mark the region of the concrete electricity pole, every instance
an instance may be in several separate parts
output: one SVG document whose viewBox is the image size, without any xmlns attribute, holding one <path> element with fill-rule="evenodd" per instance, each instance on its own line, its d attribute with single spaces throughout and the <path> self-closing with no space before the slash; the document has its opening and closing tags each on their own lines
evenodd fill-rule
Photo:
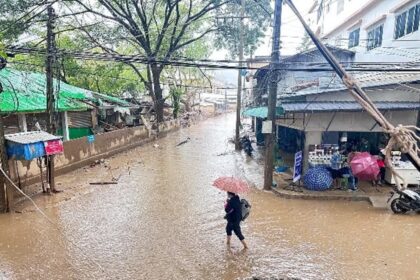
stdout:
<svg viewBox="0 0 420 280">
<path fill-rule="evenodd" d="M 9 212 L 11 207 L 13 206 L 13 189 L 3 174 L 0 174 L 0 212 Z M 9 171 L 8 159 L 6 149 L 4 124 L 2 115 L 0 115 L 0 155 L 1 167 L 7 175 Z M 7 62 L 4 58 L 0 56 L 0 70 L 6 67 Z M 3 91 L 3 87 L 0 81 L 0 95 Z"/>
<path fill-rule="evenodd" d="M 48 8 L 47 36 L 47 44 L 46 67 L 46 86 L 47 108 L 47 112 L 48 116 L 47 121 L 47 131 L 52 134 L 55 134 L 56 124 L 55 109 L 56 103 L 54 89 L 54 69 L 56 61 L 56 49 L 54 28 L 55 22 L 55 12 L 51 4 Z M 47 176 L 50 187 L 53 192 L 55 191 L 54 166 L 54 156 L 47 156 L 47 171 Z"/>
<path fill-rule="evenodd" d="M 274 158 L 275 130 L 276 111 L 277 93 L 277 86 L 279 74 L 276 68 L 278 68 L 280 60 L 280 38 L 281 26 L 282 4 L 283 0 L 276 0 L 275 3 L 274 19 L 273 38 L 272 52 L 271 56 L 270 71 L 270 79 L 268 103 L 268 110 L 267 121 L 271 123 L 271 132 L 265 136 L 265 142 L 266 149 L 265 154 L 265 159 L 264 182 L 264 189 L 267 190 L 271 189 L 273 180 Z"/>
<path fill-rule="evenodd" d="M 237 98 L 236 107 L 237 105 L 236 114 L 236 119 L 235 142 L 235 148 L 236 150 L 240 150 L 240 143 L 239 139 L 240 131 L 241 120 L 240 122 L 241 110 L 241 105 L 242 83 L 242 69 L 239 69 L 238 72 L 238 79 Z M 244 48 L 244 28 L 245 6 L 245 0 L 241 0 L 240 24 L 240 29 L 239 52 L 239 67 L 242 68 L 243 64 Z"/>
</svg>

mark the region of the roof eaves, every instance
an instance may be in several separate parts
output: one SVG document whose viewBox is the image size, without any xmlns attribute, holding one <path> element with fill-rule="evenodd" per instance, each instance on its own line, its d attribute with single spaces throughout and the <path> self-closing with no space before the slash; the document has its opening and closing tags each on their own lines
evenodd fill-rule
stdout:
<svg viewBox="0 0 420 280">
<path fill-rule="evenodd" d="M 283 59 L 283 61 L 294 61 L 292 60 L 299 56 L 306 55 L 313 53 L 320 50 L 316 47 L 314 47 L 310 49 L 290 56 Z M 326 46 L 329 50 L 341 52 L 346 53 L 351 55 L 355 55 L 355 53 L 354 51 L 342 48 L 341 48 L 327 44 L 326 45 Z"/>
</svg>

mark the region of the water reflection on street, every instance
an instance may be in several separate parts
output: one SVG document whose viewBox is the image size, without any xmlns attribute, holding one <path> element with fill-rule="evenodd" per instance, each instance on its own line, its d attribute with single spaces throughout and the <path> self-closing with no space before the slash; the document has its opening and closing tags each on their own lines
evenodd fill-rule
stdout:
<svg viewBox="0 0 420 280">
<path fill-rule="evenodd" d="M 290 200 L 281 199 L 270 193 L 256 189 L 246 196 L 253 206 L 251 216 L 242 226 L 250 248 L 242 252 L 239 241 L 234 239 L 232 251 L 226 248 L 223 213 L 225 195 L 211 186 L 213 180 L 222 175 L 245 176 L 258 184 L 262 170 L 255 161 L 235 152 L 227 140 L 234 132 L 234 115 L 228 115 L 211 119 L 171 134 L 157 141 L 159 147 L 148 144 L 110 159 L 111 170 L 101 167 L 75 171 L 57 179 L 65 186 L 80 186 L 81 194 L 62 202 L 46 196 L 36 200 L 59 226 L 59 232 L 36 212 L 0 216 L 0 279 L 241 279 L 250 277 L 314 279 L 420 279 L 420 216 L 398 216 L 382 210 L 374 210 L 368 203 Z M 118 185 L 89 186 L 90 181 L 108 180 L 113 176 L 121 175 Z M 179 147 L 175 145 L 188 137 L 192 139 Z"/>
</svg>

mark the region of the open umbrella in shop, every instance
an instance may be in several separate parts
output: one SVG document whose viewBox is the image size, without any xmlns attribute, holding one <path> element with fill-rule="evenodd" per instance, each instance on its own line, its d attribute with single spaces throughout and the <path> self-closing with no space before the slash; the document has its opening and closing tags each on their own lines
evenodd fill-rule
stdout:
<svg viewBox="0 0 420 280">
<path fill-rule="evenodd" d="M 372 180 L 376 180 L 379 173 L 380 173 L 380 169 L 378 165 L 377 160 L 375 157 L 370 154 L 366 152 L 364 152 L 354 156 L 350 163 L 351 168 L 353 175 L 357 178 L 361 180 L 371 181 Z"/>
<path fill-rule="evenodd" d="M 239 193 L 244 193 L 249 191 L 249 185 L 244 181 L 238 178 L 232 177 L 220 177 L 213 182 L 213 186 L 223 191 L 230 192 L 238 194 Z"/>
<path fill-rule="evenodd" d="M 306 189 L 314 191 L 322 191 L 326 190 L 330 188 L 333 182 L 333 179 L 330 173 L 326 168 L 322 167 L 315 167 L 308 170 L 303 178 L 304 186 Z"/>
</svg>

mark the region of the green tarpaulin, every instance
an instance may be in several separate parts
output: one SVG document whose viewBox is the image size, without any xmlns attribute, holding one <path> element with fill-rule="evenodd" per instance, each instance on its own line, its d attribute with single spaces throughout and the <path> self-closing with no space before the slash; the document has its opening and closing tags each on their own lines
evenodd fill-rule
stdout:
<svg viewBox="0 0 420 280">
<path fill-rule="evenodd" d="M 248 117 L 267 118 L 268 110 L 268 108 L 266 107 L 257 107 L 255 108 L 249 108 L 243 112 L 243 115 Z M 276 110 L 276 116 L 280 116 L 285 113 L 282 107 L 277 107 Z"/>
<path fill-rule="evenodd" d="M 0 81 L 3 87 L 3 91 L 0 95 L 0 109 L 2 113 L 12 113 L 46 112 L 46 79 L 45 74 L 20 71 L 14 69 L 6 68 L 0 71 Z M 101 100 L 117 104 L 121 106 L 131 106 L 128 102 L 114 97 L 103 94 L 93 92 L 67 84 L 61 81 L 54 80 L 54 88 L 59 90 L 59 94 L 57 95 L 58 111 L 85 111 L 90 107 L 80 100 L 98 101 Z"/>
</svg>

